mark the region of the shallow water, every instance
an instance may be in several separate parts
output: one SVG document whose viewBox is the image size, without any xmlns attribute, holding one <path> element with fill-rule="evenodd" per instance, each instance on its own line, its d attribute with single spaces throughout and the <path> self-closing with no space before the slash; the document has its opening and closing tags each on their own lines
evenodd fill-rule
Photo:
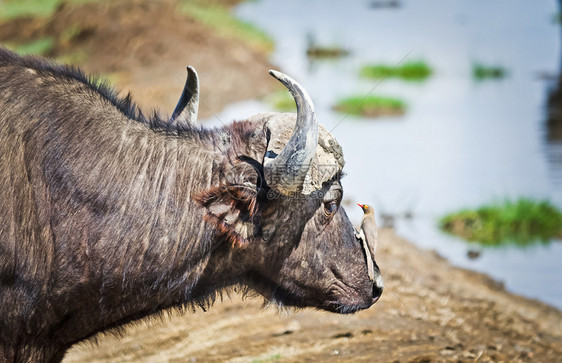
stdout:
<svg viewBox="0 0 562 363">
<path fill-rule="evenodd" d="M 262 0 L 242 3 L 236 10 L 237 15 L 265 30 L 277 44 L 271 61 L 303 85 L 314 100 L 320 122 L 331 130 L 343 147 L 346 159 L 345 199 L 373 204 L 379 213 L 395 216 L 398 232 L 423 248 L 434 249 L 457 265 L 484 272 L 505 283 L 508 290 L 562 307 L 562 245 L 561 241 L 525 248 L 481 249 L 481 256 L 473 261 L 467 258 L 468 244 L 438 231 L 435 224 L 439 216 L 463 207 L 473 207 L 510 197 L 546 198 L 562 208 L 562 140 L 546 127 L 546 104 L 553 85 L 539 76 L 559 74 L 560 63 L 560 28 L 552 22 L 558 10 L 555 1 L 530 2 L 526 0 L 402 1 L 399 9 L 373 9 L 368 1 L 284 1 Z M 339 97 L 369 93 L 403 98 L 409 104 L 405 116 L 366 120 L 334 112 L 330 109 Z M 404 61 L 424 60 L 434 68 L 434 75 L 425 82 L 413 83 L 390 79 L 381 82 L 361 79 L 358 74 L 360 67 L 368 63 L 397 63 Z M 312 36 L 320 45 L 340 45 L 351 52 L 350 56 L 332 61 L 310 61 L 306 56 L 307 39 Z M 474 81 L 471 75 L 472 62 L 503 65 L 510 74 L 503 80 Z M 265 110 L 266 106 L 255 100 L 230 106 L 219 118 L 229 120 Z M 360 208 L 351 206 L 345 209 L 356 222 L 361 216 Z M 411 219 L 400 218 L 406 214 L 413 214 Z"/>
</svg>

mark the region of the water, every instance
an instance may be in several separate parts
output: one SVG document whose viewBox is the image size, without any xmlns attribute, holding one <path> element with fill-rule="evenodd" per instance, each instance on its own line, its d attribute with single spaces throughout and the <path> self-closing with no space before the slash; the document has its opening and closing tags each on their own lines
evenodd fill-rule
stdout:
<svg viewBox="0 0 562 363">
<path fill-rule="evenodd" d="M 467 0 L 451 2 L 447 0 L 402 1 L 399 9 L 373 9 L 368 1 L 355 0 L 321 1 L 284 1 L 262 0 L 242 3 L 236 10 L 237 15 L 265 30 L 277 44 L 271 62 L 303 84 L 314 100 L 320 122 L 331 130 L 343 147 L 348 175 L 343 181 L 347 200 L 374 204 L 379 213 L 397 216 L 413 213 L 413 219 L 397 218 L 396 225 L 398 233 L 424 248 L 435 249 L 454 264 L 484 272 L 505 283 L 508 290 L 562 307 L 562 245 L 561 241 L 525 248 L 484 249 L 480 258 L 471 260 L 466 257 L 468 244 L 439 232 L 435 225 L 439 216 L 463 207 L 474 207 L 508 197 L 545 198 L 562 208 L 562 137 L 554 137 L 546 126 L 546 107 L 549 93 L 555 86 L 540 78 L 539 74 L 558 74 L 560 65 L 560 28 L 551 20 L 558 11 L 556 1 L 500 0 Z M 400 97 L 408 102 L 408 111 L 403 117 L 366 120 L 333 112 L 331 108 L 338 98 L 367 93 Z M 434 75 L 424 83 L 411 83 L 389 79 L 382 82 L 361 79 L 358 74 L 361 65 L 381 62 L 395 64 L 404 61 L 424 60 L 435 70 Z M 311 36 L 321 45 L 340 45 L 351 52 L 350 56 L 334 61 L 310 61 L 306 56 L 307 40 Z M 471 78 L 472 62 L 502 65 L 510 74 L 503 80 L 477 82 Z M 231 106 L 220 118 L 228 120 L 266 110 L 266 106 L 253 101 Z M 348 207 L 348 212 L 354 220 L 360 220 L 360 208 Z"/>
</svg>

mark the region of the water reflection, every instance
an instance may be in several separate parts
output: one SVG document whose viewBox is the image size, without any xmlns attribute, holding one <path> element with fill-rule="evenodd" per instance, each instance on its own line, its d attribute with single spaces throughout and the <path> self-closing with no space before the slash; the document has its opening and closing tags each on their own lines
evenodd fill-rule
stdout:
<svg viewBox="0 0 562 363">
<path fill-rule="evenodd" d="M 562 188 L 562 54 L 561 52 L 559 63 L 560 68 L 557 75 L 554 78 L 549 87 L 547 107 L 546 124 L 546 156 L 548 161 L 550 173 L 550 177 L 554 184 Z M 562 13 L 562 0 L 558 0 L 558 19 Z M 562 34 L 562 27 L 559 26 L 559 32 Z M 562 42 L 562 35 L 558 40 Z"/>
<path fill-rule="evenodd" d="M 556 185 L 562 186 L 562 68 L 560 74 L 554 84 L 551 88 L 549 93 L 548 100 L 546 130 L 547 147 L 546 152 L 550 170 L 551 178 Z"/>
</svg>

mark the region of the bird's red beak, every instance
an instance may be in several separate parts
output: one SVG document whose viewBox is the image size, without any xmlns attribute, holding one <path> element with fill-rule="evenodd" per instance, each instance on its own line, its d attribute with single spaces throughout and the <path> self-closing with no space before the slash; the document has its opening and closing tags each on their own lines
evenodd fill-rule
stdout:
<svg viewBox="0 0 562 363">
<path fill-rule="evenodd" d="M 356 204 L 361 207 L 363 210 L 364 207 L 365 206 L 359 203 Z"/>
</svg>

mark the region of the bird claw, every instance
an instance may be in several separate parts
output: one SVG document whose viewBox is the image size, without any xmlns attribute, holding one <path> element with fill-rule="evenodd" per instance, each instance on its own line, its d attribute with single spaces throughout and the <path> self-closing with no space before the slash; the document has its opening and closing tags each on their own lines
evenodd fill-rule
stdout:
<svg viewBox="0 0 562 363">
<path fill-rule="evenodd" d="M 362 230 L 360 231 L 355 230 L 355 236 L 358 241 L 364 242 L 365 240 L 365 236 Z"/>
</svg>

